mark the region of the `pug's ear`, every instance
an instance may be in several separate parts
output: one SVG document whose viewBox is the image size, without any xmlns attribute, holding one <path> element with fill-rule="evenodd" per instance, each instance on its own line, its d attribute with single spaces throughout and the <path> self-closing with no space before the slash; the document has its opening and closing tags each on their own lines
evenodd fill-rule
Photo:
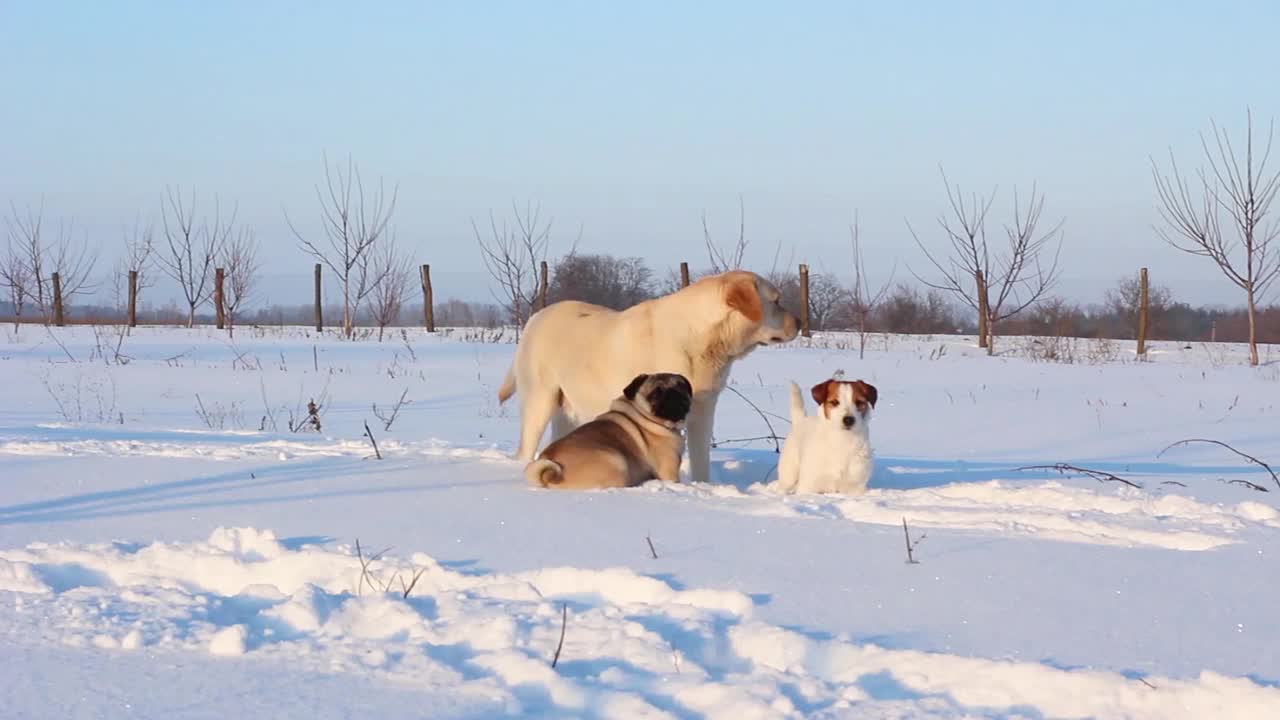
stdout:
<svg viewBox="0 0 1280 720">
<path fill-rule="evenodd" d="M 693 393 L 691 384 L 687 378 L 682 375 L 677 375 L 679 386 L 683 392 L 691 397 Z"/>
<path fill-rule="evenodd" d="M 647 374 L 642 374 L 635 377 L 623 391 L 624 397 L 629 401 L 634 401 L 636 395 L 640 388 L 649 377 Z"/>
</svg>

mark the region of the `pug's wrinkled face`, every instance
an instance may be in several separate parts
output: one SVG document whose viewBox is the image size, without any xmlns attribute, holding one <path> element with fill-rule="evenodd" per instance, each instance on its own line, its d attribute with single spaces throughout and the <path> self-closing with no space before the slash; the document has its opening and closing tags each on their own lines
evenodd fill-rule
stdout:
<svg viewBox="0 0 1280 720">
<path fill-rule="evenodd" d="M 674 425 L 680 424 L 684 422 L 691 408 L 692 398 L 692 390 L 690 382 L 682 375 L 674 373 L 639 374 L 624 390 L 623 395 L 644 413 Z"/>
</svg>

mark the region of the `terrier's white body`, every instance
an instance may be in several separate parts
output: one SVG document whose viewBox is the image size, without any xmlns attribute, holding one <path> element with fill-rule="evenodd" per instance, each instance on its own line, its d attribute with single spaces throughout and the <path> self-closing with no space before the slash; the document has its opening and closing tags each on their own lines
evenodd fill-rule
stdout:
<svg viewBox="0 0 1280 720">
<path fill-rule="evenodd" d="M 807 416 L 800 388 L 792 381 L 790 410 L 792 429 L 782 449 L 778 470 L 778 489 L 785 493 L 830 493 L 863 494 L 875 468 L 869 437 L 869 419 L 877 394 L 874 387 L 861 382 L 846 382 L 832 380 L 814 387 L 813 394 L 819 405 L 819 412 L 812 416 Z"/>
</svg>

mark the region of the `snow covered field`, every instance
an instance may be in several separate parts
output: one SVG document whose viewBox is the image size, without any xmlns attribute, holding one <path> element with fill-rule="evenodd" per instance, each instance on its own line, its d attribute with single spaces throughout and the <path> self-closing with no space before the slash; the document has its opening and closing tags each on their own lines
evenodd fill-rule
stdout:
<svg viewBox="0 0 1280 720">
<path fill-rule="evenodd" d="M 808 386 L 840 370 L 881 389 L 872 432 L 879 469 L 865 497 L 780 497 L 769 488 L 776 457 L 771 441 L 727 442 L 714 453 L 714 484 L 581 493 L 532 491 L 509 456 L 516 437 L 515 407 L 499 408 L 494 395 L 515 346 L 461 330 L 447 337 L 397 331 L 387 342 L 348 342 L 298 329 L 240 329 L 233 342 L 213 330 L 140 328 L 120 344 L 112 329 L 26 327 L 0 336 L 0 715 L 7 718 L 467 718 L 496 716 L 662 718 L 1280 718 L 1280 485 L 1265 470 L 1213 444 L 1163 448 L 1185 438 L 1214 438 L 1280 467 L 1280 360 L 1250 370 L 1239 347 L 1155 343 L 1151 362 L 1137 363 L 1125 344 L 1074 343 L 1072 364 L 1034 361 L 1029 340 L 1004 339 L 1005 357 L 986 358 L 965 338 L 874 338 L 863 362 L 840 335 L 757 352 L 734 368 L 733 386 L 764 411 L 785 417 L 788 380 Z M 767 435 L 770 429 L 742 398 L 727 392 L 718 409 L 716 436 L 723 441 Z M 1056 462 L 1109 472 L 1141 487 L 1020 467 Z M 385 415 L 403 394 L 408 401 L 388 430 L 371 407 Z M 313 397 L 320 405 L 320 432 L 303 426 Z M 904 517 L 920 562 L 906 563 Z M 362 435 L 367 420 L 384 459 Z"/>
</svg>

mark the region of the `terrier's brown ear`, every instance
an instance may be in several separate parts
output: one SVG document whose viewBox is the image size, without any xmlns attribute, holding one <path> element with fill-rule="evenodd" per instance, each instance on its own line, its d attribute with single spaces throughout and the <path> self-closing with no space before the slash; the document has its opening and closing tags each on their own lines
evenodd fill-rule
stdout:
<svg viewBox="0 0 1280 720">
<path fill-rule="evenodd" d="M 763 308 L 754 277 L 748 274 L 744 274 L 730 281 L 726 293 L 726 304 L 732 309 L 741 313 L 754 323 L 760 323 L 763 319 Z"/>
<path fill-rule="evenodd" d="M 861 389 L 867 400 L 873 408 L 875 406 L 878 399 L 878 391 L 875 386 L 860 380 L 856 382 Z"/>
<path fill-rule="evenodd" d="M 811 390 L 811 394 L 817 404 L 821 406 L 826 402 L 829 392 L 831 383 L 830 379 L 814 386 Z"/>
</svg>

